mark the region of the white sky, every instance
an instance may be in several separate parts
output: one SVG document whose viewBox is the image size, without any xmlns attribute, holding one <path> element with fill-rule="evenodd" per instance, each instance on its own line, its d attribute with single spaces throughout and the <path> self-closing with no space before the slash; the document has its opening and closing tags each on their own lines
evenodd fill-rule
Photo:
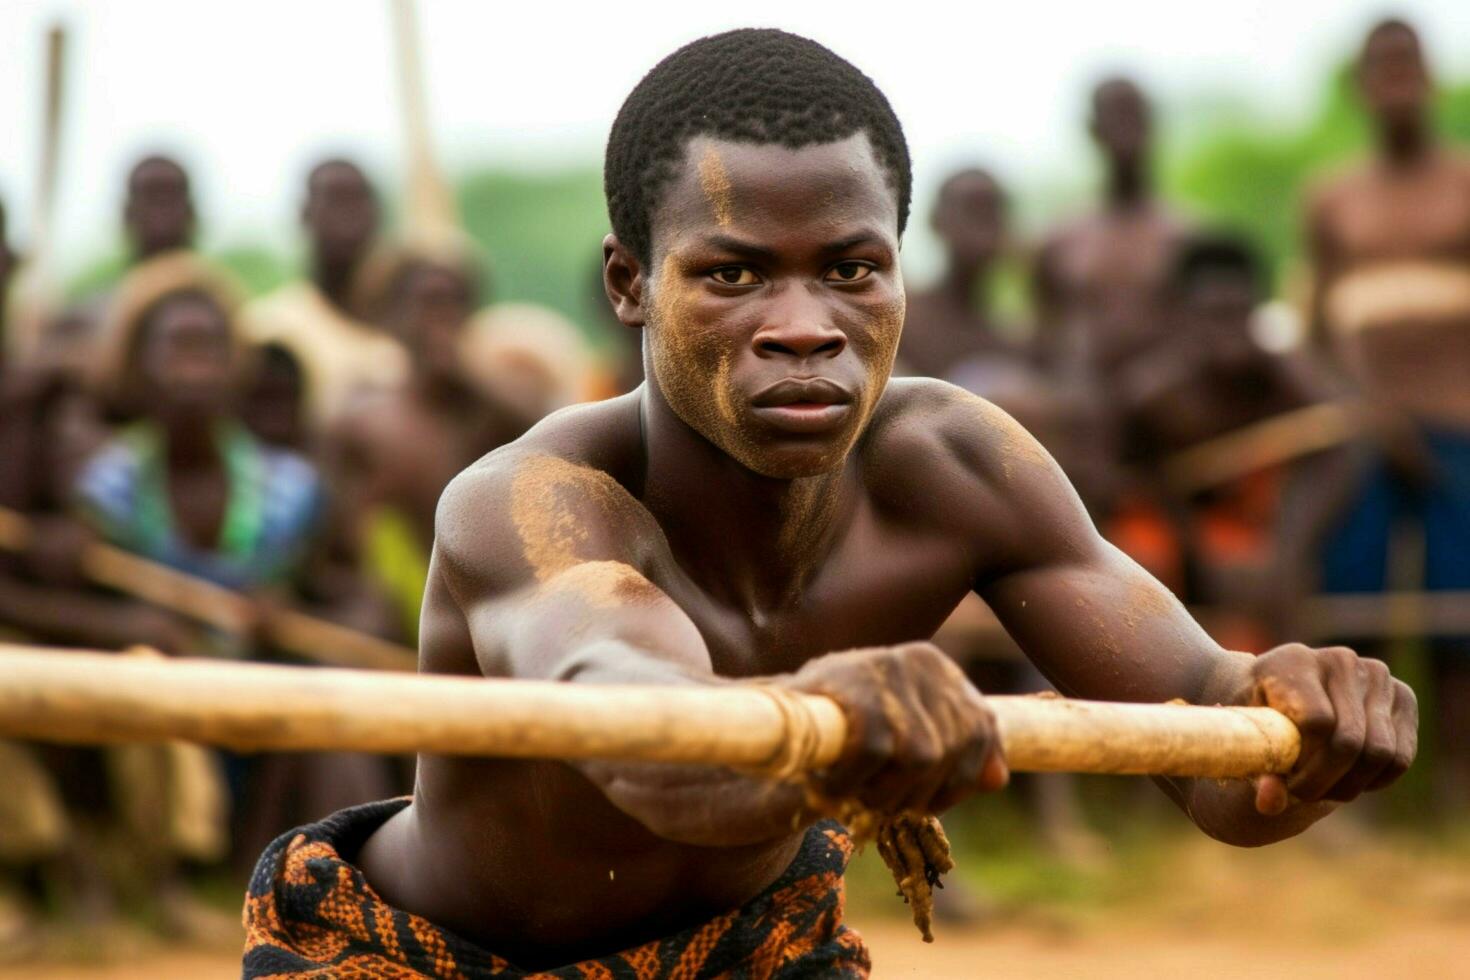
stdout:
<svg viewBox="0 0 1470 980">
<path fill-rule="evenodd" d="M 1139 0 L 1063 3 L 1050 0 L 810 4 L 753 0 L 737 5 L 698 5 L 676 0 L 593 6 L 563 2 L 422 0 L 420 7 L 436 142 L 451 171 L 485 163 L 532 167 L 596 162 L 609 124 L 628 89 L 663 55 L 694 37 L 735 26 L 778 26 L 814 37 L 850 59 L 877 81 L 893 103 L 911 142 L 921 203 L 947 169 L 969 161 L 992 165 L 1008 180 L 1028 184 L 1088 174 L 1091 162 L 1080 126 L 1087 86 L 1102 73 L 1123 68 L 1143 79 L 1164 101 L 1162 125 L 1171 125 L 1169 106 L 1201 93 L 1229 92 L 1287 119 L 1307 111 L 1327 70 L 1357 45 L 1366 26 L 1388 9 L 1418 23 L 1441 73 L 1470 74 L 1470 1 L 1425 0 L 1386 7 L 1378 0 L 1238 0 L 1208 4 Z M 155 147 L 178 153 L 193 167 L 207 244 L 293 241 L 299 186 L 308 162 L 329 151 L 359 156 L 391 191 L 401 142 L 385 0 L 134 0 L 111 2 L 0 0 L 0 193 L 11 211 L 12 238 L 25 241 L 38 152 L 43 34 L 59 18 L 71 29 L 63 176 L 58 231 L 63 268 L 72 269 L 115 241 L 122 175 L 134 158 Z"/>
</svg>

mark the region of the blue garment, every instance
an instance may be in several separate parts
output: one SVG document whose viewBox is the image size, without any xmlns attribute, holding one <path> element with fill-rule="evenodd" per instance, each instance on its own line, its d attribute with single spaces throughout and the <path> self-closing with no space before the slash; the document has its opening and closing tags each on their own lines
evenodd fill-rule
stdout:
<svg viewBox="0 0 1470 980">
<path fill-rule="evenodd" d="M 1405 485 L 1382 460 L 1366 475 L 1357 500 L 1325 543 L 1323 554 L 1323 590 L 1332 593 L 1376 593 L 1386 591 L 1389 544 L 1394 523 L 1409 519 L 1423 526 L 1425 545 L 1424 589 L 1433 590 L 1470 589 L 1470 433 L 1431 430 L 1423 434 L 1436 464 L 1438 478 L 1432 486 L 1420 489 Z"/>
<path fill-rule="evenodd" d="M 88 461 L 78 478 L 74 497 L 83 515 L 107 541 L 126 550 L 228 588 L 245 590 L 289 580 L 297 571 L 320 524 L 324 508 L 324 491 L 314 466 L 298 454 L 264 445 L 239 425 L 223 425 L 217 435 L 229 485 L 226 512 L 217 546 L 203 550 L 180 536 L 173 525 L 162 437 L 154 427 L 144 424 L 123 431 Z"/>
</svg>

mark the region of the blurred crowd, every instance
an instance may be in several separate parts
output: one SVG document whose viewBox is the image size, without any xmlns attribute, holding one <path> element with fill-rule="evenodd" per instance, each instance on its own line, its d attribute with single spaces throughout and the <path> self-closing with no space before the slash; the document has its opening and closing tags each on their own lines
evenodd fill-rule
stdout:
<svg viewBox="0 0 1470 980">
<path fill-rule="evenodd" d="M 1154 125 L 1148 96 L 1129 78 L 1106 79 L 1092 93 L 1089 122 L 1103 176 L 1098 205 L 1032 244 L 1011 233 L 1006 189 L 985 169 L 964 169 L 945 180 L 929 217 L 947 260 L 934 285 L 911 293 L 896 374 L 938 376 L 1000 404 L 1049 448 L 1110 540 L 1172 588 L 1225 646 L 1256 653 L 1286 639 L 1346 643 L 1387 658 L 1412 648 L 1427 666 L 1416 679 L 1434 755 L 1434 801 L 1447 812 L 1465 807 L 1470 768 L 1470 580 L 1470 160 L 1436 139 L 1429 109 L 1432 82 L 1413 28 L 1387 20 L 1370 31 L 1356 60 L 1357 87 L 1377 140 L 1362 159 L 1318 180 L 1300 204 L 1311 290 L 1278 298 L 1274 275 L 1246 237 L 1197 223 L 1158 196 L 1150 167 Z M 37 318 L 13 297 L 0 316 L 0 642 L 297 662 L 262 626 L 285 607 L 412 647 L 441 490 L 458 471 L 564 405 L 633 390 L 643 379 L 638 335 L 608 322 L 579 329 L 551 311 L 524 304 L 490 305 L 485 256 L 453 227 L 393 237 L 382 231 L 379 190 L 346 158 L 319 162 L 300 189 L 308 261 L 298 281 L 250 300 L 229 274 L 193 249 L 197 222 L 188 173 L 175 159 L 150 155 L 128 172 L 123 219 L 131 265 L 109 290 Z M 276 832 L 348 805 L 407 791 L 412 761 L 338 754 L 232 755 L 180 745 L 77 749 L 0 742 L 0 877 L 21 907 L 63 906 L 71 916 L 105 918 L 124 903 L 147 902 L 166 930 L 191 930 L 190 878 L 221 865 L 244 870 Z M 99 584 L 97 548 L 107 545 L 242 595 L 253 615 L 232 631 L 181 604 L 147 601 L 148 588 Z M 1044 688 L 977 600 L 960 610 L 938 638 L 988 692 Z M 1053 777 L 1031 784 L 1039 824 L 1061 850 L 1090 847 L 1068 782 Z M 1029 323 L 996 314 L 992 300 L 1002 266 L 1027 270 Z M 25 261 L 7 243 L 0 211 L 0 301 Z M 28 919 L 0 920 L 0 945 Z"/>
</svg>

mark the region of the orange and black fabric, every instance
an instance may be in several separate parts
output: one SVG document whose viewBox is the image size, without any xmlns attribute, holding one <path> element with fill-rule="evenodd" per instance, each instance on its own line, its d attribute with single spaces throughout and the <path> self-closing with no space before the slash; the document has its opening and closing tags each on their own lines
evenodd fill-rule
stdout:
<svg viewBox="0 0 1470 980">
<path fill-rule="evenodd" d="M 392 907 L 380 899 L 350 860 L 379 826 L 409 803 L 402 798 L 355 807 L 279 837 L 263 854 L 252 877 L 243 914 L 246 938 L 242 975 L 249 980 L 273 978 L 373 978 L 377 980 L 502 978 L 506 980 L 705 980 L 793 980 L 818 977 L 868 978 L 870 957 L 859 935 L 843 924 L 843 877 L 853 843 L 842 826 L 828 821 L 810 828 L 796 859 L 774 884 L 740 908 L 678 934 L 600 958 L 533 973 L 416 916 Z"/>
</svg>

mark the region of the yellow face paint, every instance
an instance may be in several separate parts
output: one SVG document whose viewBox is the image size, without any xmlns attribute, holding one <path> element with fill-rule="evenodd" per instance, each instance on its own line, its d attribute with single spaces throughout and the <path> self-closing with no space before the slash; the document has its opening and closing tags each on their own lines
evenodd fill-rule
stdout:
<svg viewBox="0 0 1470 980">
<path fill-rule="evenodd" d="M 701 187 L 708 201 L 717 224 L 723 228 L 729 227 L 733 219 L 732 202 L 732 185 L 727 171 L 718 153 L 712 147 L 707 149 L 699 161 L 697 169 Z"/>
</svg>

